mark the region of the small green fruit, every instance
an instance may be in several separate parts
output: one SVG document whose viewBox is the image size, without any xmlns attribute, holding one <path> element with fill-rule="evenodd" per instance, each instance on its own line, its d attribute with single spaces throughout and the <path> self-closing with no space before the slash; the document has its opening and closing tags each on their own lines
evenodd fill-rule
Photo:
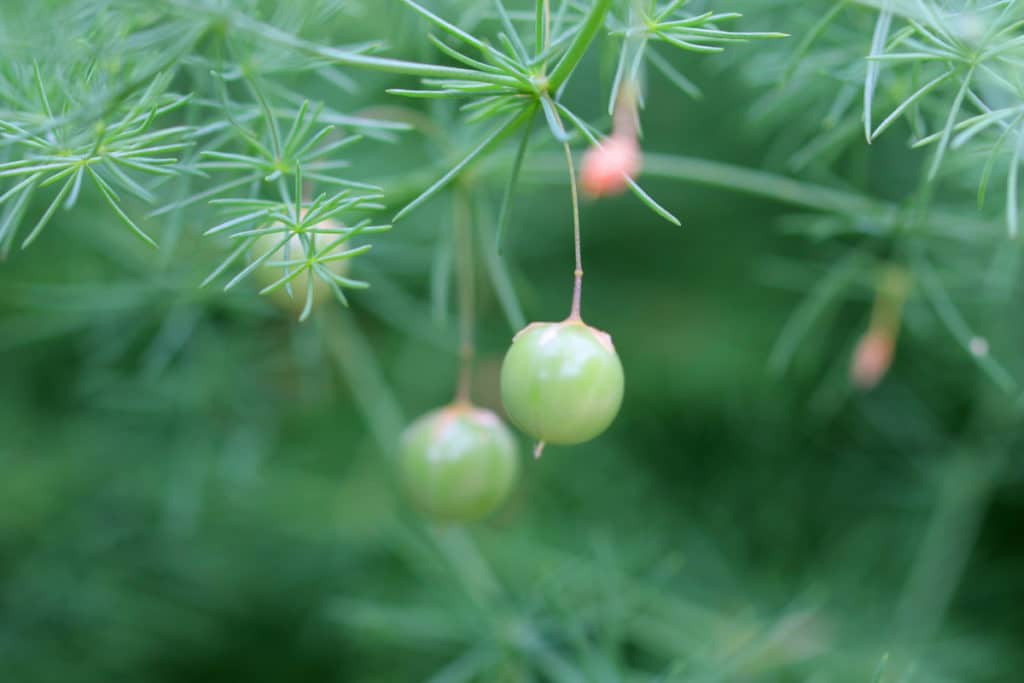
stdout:
<svg viewBox="0 0 1024 683">
<path fill-rule="evenodd" d="M 542 442 L 567 445 L 581 443 L 592 439 L 604 432 L 617 415 L 623 398 L 624 384 L 623 369 L 609 335 L 578 320 L 569 320 L 556 323 L 532 323 L 517 334 L 505 357 L 501 372 L 501 390 L 503 403 L 511 421 L 526 433 Z"/>
<path fill-rule="evenodd" d="M 290 281 L 290 294 L 287 285 L 281 286 L 269 293 L 269 297 L 281 308 L 291 313 L 300 314 L 305 307 L 310 278 L 313 277 L 313 290 L 314 306 L 334 296 L 329 284 L 307 268 Z M 269 261 L 292 261 L 305 258 L 307 254 L 303 240 L 296 234 L 291 237 L 288 242 L 275 250 L 260 267 L 255 270 L 254 275 L 260 288 L 271 286 L 289 272 L 285 267 L 268 266 Z M 283 239 L 283 233 L 269 233 L 261 236 L 254 241 L 250 257 L 255 260 L 273 249 Z M 338 233 L 310 233 L 311 245 L 318 252 L 337 240 Z M 349 269 L 349 259 L 324 262 L 323 267 L 343 277 Z M 317 226 L 324 229 L 337 229 L 342 226 L 329 218 Z M 329 253 L 342 252 L 352 247 L 347 243 L 341 243 Z"/>
<path fill-rule="evenodd" d="M 500 418 L 491 411 L 464 404 L 454 404 L 419 417 L 402 435 L 399 467 L 401 479 L 414 504 L 428 515 L 440 521 L 453 522 L 466 522 L 480 519 L 497 508 L 508 496 L 518 477 L 517 449 L 515 439 Z"/>
</svg>

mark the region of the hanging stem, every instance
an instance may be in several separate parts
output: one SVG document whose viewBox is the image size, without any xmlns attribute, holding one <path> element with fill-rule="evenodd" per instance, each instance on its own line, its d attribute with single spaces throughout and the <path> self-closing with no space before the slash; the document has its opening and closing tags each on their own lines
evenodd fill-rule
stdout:
<svg viewBox="0 0 1024 683">
<path fill-rule="evenodd" d="M 593 40 L 604 25 L 606 16 L 611 5 L 611 0 L 594 0 L 594 3 L 571 43 L 549 76 L 549 92 L 556 92 L 564 84 L 585 54 Z"/>
<path fill-rule="evenodd" d="M 574 246 L 575 260 L 574 283 L 571 310 L 568 320 L 580 321 L 583 270 L 582 263 L 581 238 L 579 200 L 575 169 L 571 149 L 567 141 L 563 143 L 569 174 L 572 201 Z"/>
<path fill-rule="evenodd" d="M 613 114 L 613 135 L 636 140 L 639 132 L 639 120 L 638 105 L 639 87 L 636 81 L 632 79 L 627 79 L 621 84 Z"/>
<path fill-rule="evenodd" d="M 471 215 L 470 204 L 466 190 L 459 186 L 455 188 L 453 199 L 453 220 L 456 257 L 456 276 L 459 295 L 459 369 L 454 404 L 469 404 L 471 400 L 472 371 L 475 353 L 474 331 L 475 325 L 475 268 L 472 235 L 470 227 Z"/>
<path fill-rule="evenodd" d="M 909 288 L 909 281 L 907 273 L 901 267 L 890 264 L 882 274 L 878 285 L 877 292 L 871 315 L 870 328 L 886 331 L 895 338 L 899 332 L 902 310 Z"/>
<path fill-rule="evenodd" d="M 544 38 L 543 43 L 543 50 L 546 51 L 550 46 L 551 24 L 550 0 L 543 0 L 543 14 L 544 18 L 543 35 Z"/>
</svg>

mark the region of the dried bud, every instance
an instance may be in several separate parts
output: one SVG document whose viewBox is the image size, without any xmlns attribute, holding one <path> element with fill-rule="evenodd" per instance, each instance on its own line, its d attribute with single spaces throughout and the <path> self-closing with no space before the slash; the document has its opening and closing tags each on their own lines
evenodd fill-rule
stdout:
<svg viewBox="0 0 1024 683">
<path fill-rule="evenodd" d="M 635 137 L 618 134 L 614 134 L 601 143 L 589 149 L 584 157 L 580 177 L 582 188 L 587 194 L 596 197 L 618 194 L 625 190 L 629 180 L 635 177 L 640 170 L 642 155 Z"/>
<path fill-rule="evenodd" d="M 891 364 L 895 347 L 895 340 L 892 334 L 886 330 L 873 328 L 861 337 L 854 352 L 850 370 L 850 379 L 858 387 L 865 390 L 871 389 L 878 384 L 887 372 Z"/>
</svg>

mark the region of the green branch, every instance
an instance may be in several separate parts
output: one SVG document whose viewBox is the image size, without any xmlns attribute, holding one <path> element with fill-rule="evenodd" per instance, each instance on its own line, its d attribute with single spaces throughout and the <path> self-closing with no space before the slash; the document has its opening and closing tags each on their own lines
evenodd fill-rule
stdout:
<svg viewBox="0 0 1024 683">
<path fill-rule="evenodd" d="M 323 46 L 300 38 L 277 28 L 241 15 L 233 15 L 231 21 L 234 28 L 259 36 L 274 43 L 311 55 L 326 59 L 336 64 L 360 67 L 378 71 L 433 78 L 451 78 L 485 82 L 518 88 L 520 82 L 508 75 L 491 73 L 484 71 L 434 65 L 389 58 L 376 57 L 352 51 Z"/>
<path fill-rule="evenodd" d="M 572 43 L 549 77 L 548 82 L 550 91 L 556 91 L 568 79 L 572 72 L 581 60 L 598 31 L 603 25 L 611 0 L 597 0 Z"/>
<path fill-rule="evenodd" d="M 771 173 L 730 164 L 690 157 L 661 154 L 644 154 L 644 174 L 683 180 L 735 190 L 817 210 L 847 214 L 880 216 L 896 208 L 889 205 L 855 193 L 806 182 Z"/>
</svg>

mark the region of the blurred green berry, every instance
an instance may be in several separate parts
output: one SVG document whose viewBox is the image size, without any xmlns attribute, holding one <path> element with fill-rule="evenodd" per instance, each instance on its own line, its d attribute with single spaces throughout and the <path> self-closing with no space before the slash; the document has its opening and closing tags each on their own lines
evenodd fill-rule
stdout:
<svg viewBox="0 0 1024 683">
<path fill-rule="evenodd" d="M 408 427 L 402 436 L 399 469 L 404 486 L 415 506 L 437 521 L 464 522 L 478 520 L 496 509 L 509 495 L 518 477 L 517 447 L 514 437 L 499 417 L 491 411 L 464 404 L 455 404 L 429 413 L 419 418 Z"/>
<path fill-rule="evenodd" d="M 289 272 L 302 269 L 290 282 L 291 293 L 286 285 L 282 285 L 268 294 L 272 301 L 285 311 L 297 314 L 301 313 L 305 307 L 310 279 L 312 276 L 314 306 L 334 296 L 330 285 L 304 265 L 286 267 L 270 265 L 270 262 L 299 260 L 308 257 L 306 242 L 297 234 L 293 234 L 285 245 L 278 246 L 284 234 L 276 232 L 262 235 L 254 241 L 251 253 L 252 260 L 256 260 L 269 251 L 275 250 L 253 273 L 260 289 L 272 285 Z M 318 253 L 338 239 L 338 233 L 308 233 L 308 245 Z M 322 263 L 323 267 L 338 275 L 346 275 L 350 266 L 350 259 L 341 259 Z M 342 226 L 329 218 L 316 227 L 323 229 L 337 229 Z M 351 244 L 344 242 L 331 250 L 330 254 L 339 253 L 351 248 Z"/>
</svg>

